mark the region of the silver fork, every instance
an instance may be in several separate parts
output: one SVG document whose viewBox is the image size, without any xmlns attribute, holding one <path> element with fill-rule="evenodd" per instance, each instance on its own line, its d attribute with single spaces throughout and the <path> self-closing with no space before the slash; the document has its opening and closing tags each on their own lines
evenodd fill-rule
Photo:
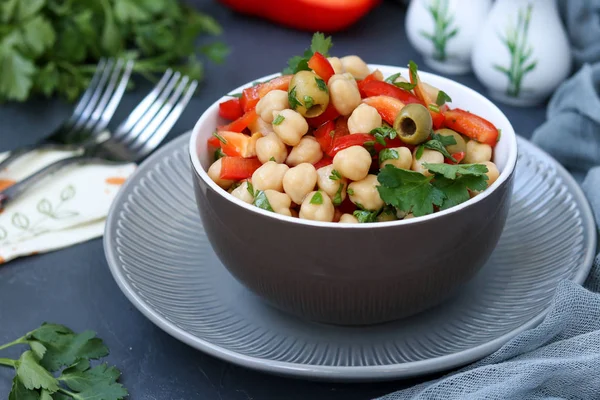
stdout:
<svg viewBox="0 0 600 400">
<path fill-rule="evenodd" d="M 80 154 L 60 160 L 49 165 L 6 189 L 0 193 L 0 210 L 10 201 L 14 199 L 41 180 L 65 166 L 78 163 L 121 163 L 138 161 L 146 156 L 159 146 L 179 117 L 191 98 L 197 86 L 197 81 L 189 82 L 189 77 L 167 70 L 159 82 L 131 113 L 116 129 L 113 134 L 105 131 L 95 137 L 93 141 L 88 141 L 81 149 Z"/>
<path fill-rule="evenodd" d="M 48 137 L 39 143 L 21 147 L 10 152 L 9 156 L 0 163 L 0 171 L 21 156 L 30 151 L 37 149 L 50 149 L 60 147 L 67 149 L 73 146 L 60 146 L 75 143 L 94 137 L 104 130 L 108 124 L 121 100 L 129 80 L 134 63 L 133 61 L 124 62 L 121 58 L 117 61 L 110 59 L 100 59 L 89 86 L 83 94 L 70 117 L 64 122 Z"/>
</svg>

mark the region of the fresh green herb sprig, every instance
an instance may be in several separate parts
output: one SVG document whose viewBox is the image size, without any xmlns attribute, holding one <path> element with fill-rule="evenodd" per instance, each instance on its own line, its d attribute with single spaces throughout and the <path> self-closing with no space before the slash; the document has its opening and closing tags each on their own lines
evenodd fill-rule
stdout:
<svg viewBox="0 0 600 400">
<path fill-rule="evenodd" d="M 92 367 L 89 361 L 101 358 L 109 354 L 108 349 L 93 331 L 86 331 L 78 334 L 63 325 L 44 323 L 42 326 L 11 342 L 0 346 L 0 351 L 12 346 L 25 345 L 29 347 L 18 359 L 0 358 L 0 365 L 12 367 L 16 372 L 8 400 L 93 400 L 120 400 L 127 396 L 128 392 L 118 381 L 121 374 L 119 370 L 104 363 Z"/>
<path fill-rule="evenodd" d="M 327 58 L 329 55 L 329 51 L 332 46 L 332 37 L 325 37 L 324 33 L 317 32 L 313 35 L 310 48 L 305 50 L 303 56 L 295 56 L 288 60 L 288 66 L 283 70 L 282 74 L 294 74 L 303 70 L 311 70 L 308 66 L 308 62 L 314 53 L 318 52 Z"/>
<path fill-rule="evenodd" d="M 0 101 L 25 101 L 36 95 L 52 96 L 57 95 L 73 102 L 87 88 L 100 58 L 119 58 L 136 61 L 132 71 L 152 80 L 169 68 L 177 70 L 193 79 L 201 80 L 203 76 L 203 64 L 197 56 L 202 55 L 214 62 L 221 63 L 229 51 L 225 43 L 217 42 L 201 46 L 197 45 L 197 39 L 204 35 L 216 36 L 222 33 L 222 27 L 211 17 L 177 1 L 165 0 L 142 1 L 136 0 L 62 1 L 58 0 L 4 0 L 0 8 Z"/>
</svg>

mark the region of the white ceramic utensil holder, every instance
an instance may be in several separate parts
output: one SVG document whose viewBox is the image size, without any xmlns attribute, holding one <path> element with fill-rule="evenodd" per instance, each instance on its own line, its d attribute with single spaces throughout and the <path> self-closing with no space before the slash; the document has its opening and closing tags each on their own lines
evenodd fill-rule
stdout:
<svg viewBox="0 0 600 400">
<path fill-rule="evenodd" d="M 472 64 L 474 72 L 481 83 L 488 88 L 490 96 L 504 103 L 521 106 L 531 106 L 543 102 L 569 74 L 571 66 L 571 55 L 568 39 L 559 17 L 555 0 L 496 0 L 482 31 L 477 36 L 472 56 Z"/>
</svg>

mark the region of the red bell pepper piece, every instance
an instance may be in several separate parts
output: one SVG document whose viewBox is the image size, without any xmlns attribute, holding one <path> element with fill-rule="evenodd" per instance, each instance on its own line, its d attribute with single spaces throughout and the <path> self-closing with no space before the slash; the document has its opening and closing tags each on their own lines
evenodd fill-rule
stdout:
<svg viewBox="0 0 600 400">
<path fill-rule="evenodd" d="M 241 157 L 248 158 L 256 156 L 256 141 L 263 135 L 260 133 L 256 133 L 251 136 L 241 133 L 230 131 L 222 131 L 218 133 L 224 141 L 219 143 L 224 154 L 233 157 Z"/>
<path fill-rule="evenodd" d="M 250 178 L 252 174 L 263 164 L 256 158 L 228 157 L 223 157 L 221 163 L 220 179 L 239 180 Z"/>
<path fill-rule="evenodd" d="M 240 104 L 240 100 L 237 98 L 233 98 L 233 99 L 222 102 L 219 105 L 219 115 L 224 118 L 230 120 L 234 120 L 240 118 L 244 113 L 242 108 Z"/>
<path fill-rule="evenodd" d="M 433 128 L 438 129 L 442 127 L 444 122 L 444 116 L 441 112 L 441 108 L 439 113 L 429 108 L 429 105 L 433 105 L 437 107 L 433 99 L 430 98 L 419 77 L 417 72 L 414 77 L 413 74 L 409 73 L 411 83 L 416 85 L 414 89 L 415 96 L 420 99 L 422 104 L 427 107 L 430 114 L 432 118 Z"/>
<path fill-rule="evenodd" d="M 308 62 L 308 67 L 312 69 L 317 75 L 323 79 L 326 84 L 330 77 L 335 73 L 333 68 L 327 59 L 319 52 L 315 52 Z"/>
<path fill-rule="evenodd" d="M 357 21 L 382 0 L 338 0 L 334 1 L 312 0 L 285 0 L 285 7 L 279 2 L 260 0 L 219 0 L 224 4 L 239 12 L 260 17 L 290 27 L 310 32 L 334 32 L 346 29 Z"/>
<path fill-rule="evenodd" d="M 259 100 L 272 90 L 283 90 L 287 91 L 293 75 L 284 75 L 272 79 L 272 80 L 247 88 L 242 91 L 242 95 L 240 99 L 240 103 L 244 112 L 254 109 Z"/>
<path fill-rule="evenodd" d="M 422 104 L 421 100 L 409 91 L 399 88 L 392 84 L 382 81 L 372 80 L 366 83 L 358 82 L 359 88 L 360 90 L 362 86 L 362 92 L 364 93 L 364 97 L 370 97 L 383 95 L 395 98 L 405 104 L 418 103 Z"/>
<path fill-rule="evenodd" d="M 334 133 L 336 125 L 334 121 L 331 120 L 326 122 L 314 131 L 314 136 L 320 145 L 323 152 L 327 153 L 331 149 L 333 142 Z"/>
<path fill-rule="evenodd" d="M 316 170 L 320 169 L 321 168 L 332 164 L 333 160 L 331 157 L 325 156 L 322 159 L 314 164 L 313 164 Z"/>
<path fill-rule="evenodd" d="M 465 152 L 457 152 L 450 155 L 457 161 L 455 162 L 448 158 L 445 158 L 444 162 L 447 164 L 458 164 L 463 160 L 465 156 Z"/>
<path fill-rule="evenodd" d="M 395 98 L 388 96 L 382 96 L 384 95 L 379 96 L 367 97 L 361 101 L 377 109 L 383 120 L 392 125 L 398 114 L 405 104 L 399 100 Z"/>
<path fill-rule="evenodd" d="M 328 106 L 322 114 L 316 117 L 306 119 L 310 127 L 316 128 L 322 125 L 329 120 L 333 120 L 339 116 L 340 116 L 339 112 L 335 108 L 331 102 L 330 102 Z"/>
<path fill-rule="evenodd" d="M 246 128 L 258 118 L 256 111 L 252 109 L 234 121 L 227 125 L 218 127 L 219 132 L 220 131 L 243 132 Z"/>
<path fill-rule="evenodd" d="M 498 137 L 498 129 L 489 121 L 479 116 L 458 108 L 444 112 L 445 121 L 444 122 L 444 126 L 479 142 L 487 144 L 493 147 L 496 145 Z"/>
<path fill-rule="evenodd" d="M 329 156 L 334 157 L 339 151 L 343 150 L 352 146 L 363 146 L 366 142 L 371 142 L 375 145 L 375 139 L 373 135 L 367 134 L 352 134 L 350 135 L 343 136 L 335 139 L 332 148 L 328 153 Z"/>
<path fill-rule="evenodd" d="M 211 136 L 208 140 L 207 142 L 209 147 L 216 148 L 220 147 L 221 145 L 221 143 L 219 139 L 215 136 Z"/>
</svg>

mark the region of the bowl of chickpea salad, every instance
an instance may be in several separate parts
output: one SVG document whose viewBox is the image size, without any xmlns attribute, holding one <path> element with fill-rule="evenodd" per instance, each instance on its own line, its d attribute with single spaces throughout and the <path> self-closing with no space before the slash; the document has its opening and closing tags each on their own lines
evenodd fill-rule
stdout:
<svg viewBox="0 0 600 400">
<path fill-rule="evenodd" d="M 312 321 L 346 325 L 374 324 L 406 317 L 438 305 L 452 296 L 481 269 L 495 247 L 506 222 L 517 155 L 516 135 L 509 121 L 493 103 L 472 89 L 446 78 L 421 71 L 411 60 L 406 68 L 368 64 L 356 55 L 336 57 L 330 54 L 331 39 L 317 32 L 303 56 L 292 57 L 283 73 L 272 74 L 234 90 L 205 111 L 194 128 L 189 145 L 197 204 L 204 228 L 220 261 L 237 280 L 272 306 Z"/>
</svg>

